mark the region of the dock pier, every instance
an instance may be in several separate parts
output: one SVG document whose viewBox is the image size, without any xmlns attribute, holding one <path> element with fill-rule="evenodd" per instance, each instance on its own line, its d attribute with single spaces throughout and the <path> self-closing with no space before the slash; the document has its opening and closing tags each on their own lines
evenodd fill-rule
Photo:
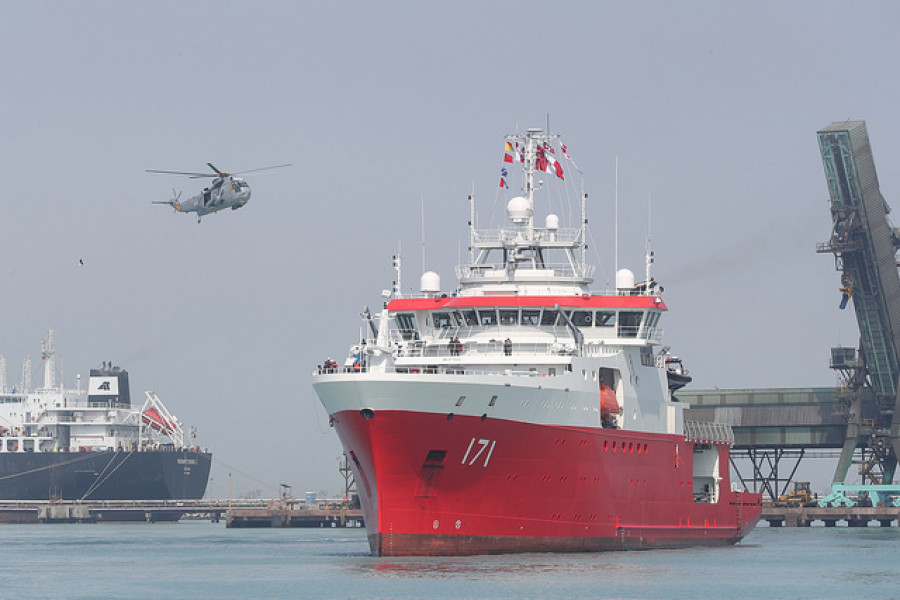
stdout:
<svg viewBox="0 0 900 600">
<path fill-rule="evenodd" d="M 292 527 L 363 527 L 363 519 L 361 510 L 355 509 L 331 509 L 325 510 L 265 508 L 263 509 L 237 509 L 230 511 L 226 514 L 226 527 L 231 528 Z"/>
<path fill-rule="evenodd" d="M 136 500 L 125 501 L 0 501 L 0 524 L 77 523 L 150 523 L 177 522 L 181 520 L 206 520 L 217 523 L 224 519 L 228 528 L 279 527 L 360 527 L 364 523 L 360 509 L 306 507 L 302 503 L 286 504 L 271 500 L 241 500 L 237 501 L 219 500 L 175 501 Z"/>
<path fill-rule="evenodd" d="M 767 521 L 770 527 L 809 527 L 815 522 L 822 522 L 825 527 L 835 527 L 840 522 L 846 523 L 847 527 L 867 527 L 871 523 L 876 523 L 882 527 L 889 527 L 900 524 L 900 508 L 883 506 L 869 507 L 785 507 L 763 506 L 761 521 Z"/>
</svg>

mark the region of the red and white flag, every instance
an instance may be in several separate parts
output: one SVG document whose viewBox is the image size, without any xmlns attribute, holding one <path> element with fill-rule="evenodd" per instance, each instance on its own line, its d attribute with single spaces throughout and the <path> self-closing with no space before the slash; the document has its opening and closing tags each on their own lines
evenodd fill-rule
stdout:
<svg viewBox="0 0 900 600">
<path fill-rule="evenodd" d="M 579 173 L 583 173 L 578 167 L 574 160 L 568 155 L 566 145 L 560 141 L 561 151 L 562 149 L 563 154 L 566 158 L 573 166 Z"/>
</svg>

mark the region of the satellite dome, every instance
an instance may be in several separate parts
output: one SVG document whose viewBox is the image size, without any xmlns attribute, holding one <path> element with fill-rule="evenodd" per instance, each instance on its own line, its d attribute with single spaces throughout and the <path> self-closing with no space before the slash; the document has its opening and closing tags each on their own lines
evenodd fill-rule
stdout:
<svg viewBox="0 0 900 600">
<path fill-rule="evenodd" d="M 554 214 L 548 214 L 545 218 L 545 228 L 549 230 L 555 230 L 559 228 L 559 217 Z"/>
<path fill-rule="evenodd" d="M 527 199 L 520 196 L 512 198 L 507 205 L 507 211 L 509 219 L 514 223 L 518 225 L 522 225 L 527 224 L 531 216 L 531 208 Z"/>
<path fill-rule="evenodd" d="M 616 271 L 616 290 L 634 289 L 635 281 L 635 277 L 633 272 L 626 268 Z"/>
<path fill-rule="evenodd" d="M 420 283 L 420 290 L 424 293 L 435 293 L 440 291 L 440 277 L 436 272 L 428 271 L 421 276 Z"/>
</svg>

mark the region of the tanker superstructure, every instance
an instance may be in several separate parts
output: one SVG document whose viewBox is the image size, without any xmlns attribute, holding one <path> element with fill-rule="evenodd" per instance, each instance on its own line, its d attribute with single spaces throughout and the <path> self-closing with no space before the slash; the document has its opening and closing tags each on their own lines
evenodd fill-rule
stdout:
<svg viewBox="0 0 900 600">
<path fill-rule="evenodd" d="M 79 375 L 75 389 L 67 389 L 56 381 L 55 351 L 52 330 L 42 344 L 43 384 L 38 389 L 30 390 L 30 359 L 24 360 L 22 380 L 14 387 L 6 382 L 5 361 L 0 362 L 0 500 L 165 500 L 202 498 L 208 482 L 211 454 L 186 441 L 182 424 L 172 415 L 154 392 L 147 392 L 142 406 L 132 406 L 128 372 L 107 362 L 90 371 L 87 390 L 83 389 Z"/>
<path fill-rule="evenodd" d="M 557 137 L 535 129 L 507 138 L 505 161 L 523 165 L 522 193 L 507 202 L 508 227 L 477 230 L 471 205 L 469 262 L 457 268 L 458 289 L 442 294 L 437 274 L 425 273 L 418 297 L 404 297 L 396 284 L 377 317 L 366 313 L 368 337 L 355 344 L 341 367 L 330 360 L 313 375 L 313 384 L 349 457 L 359 492 L 372 552 L 381 555 L 447 555 L 508 552 L 576 551 L 734 544 L 755 526 L 761 512 L 761 497 L 732 485 L 728 466 L 733 436 L 729 426 L 684 422 L 682 406 L 671 392 L 691 380 L 661 342 L 660 317 L 667 311 L 659 285 L 649 277 L 651 254 L 648 250 L 645 281 L 637 283 L 629 270 L 616 272 L 616 290 L 592 294 L 592 267 L 585 264 L 586 194 L 581 196 L 581 220 L 577 227 L 563 228 L 557 215 L 547 215 L 542 228 L 534 223 L 535 171 L 564 176 L 553 145 L 568 155 Z"/>
</svg>

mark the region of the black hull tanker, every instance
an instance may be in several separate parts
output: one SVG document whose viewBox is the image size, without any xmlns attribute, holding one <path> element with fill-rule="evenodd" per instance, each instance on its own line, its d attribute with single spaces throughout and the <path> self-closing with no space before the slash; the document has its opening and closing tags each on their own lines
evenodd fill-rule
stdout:
<svg viewBox="0 0 900 600">
<path fill-rule="evenodd" d="M 91 370 L 87 393 L 81 389 L 80 376 L 75 389 L 65 389 L 55 383 L 52 331 L 43 345 L 44 384 L 31 391 L 27 375 L 19 385 L 8 389 L 4 365 L 0 358 L 0 500 L 174 500 L 202 498 L 206 489 L 212 457 L 210 453 L 186 442 L 182 426 L 153 392 L 147 392 L 143 406 L 132 406 L 127 372 L 108 363 Z M 31 369 L 27 358 L 23 374 Z"/>
<path fill-rule="evenodd" d="M 0 456 L 0 500 L 64 499 L 69 500 L 128 500 L 132 499 L 155 500 L 200 499 L 204 495 L 210 468 L 211 454 L 198 451 L 184 450 L 156 451 L 65 452 L 33 453 L 6 453 Z"/>
</svg>

